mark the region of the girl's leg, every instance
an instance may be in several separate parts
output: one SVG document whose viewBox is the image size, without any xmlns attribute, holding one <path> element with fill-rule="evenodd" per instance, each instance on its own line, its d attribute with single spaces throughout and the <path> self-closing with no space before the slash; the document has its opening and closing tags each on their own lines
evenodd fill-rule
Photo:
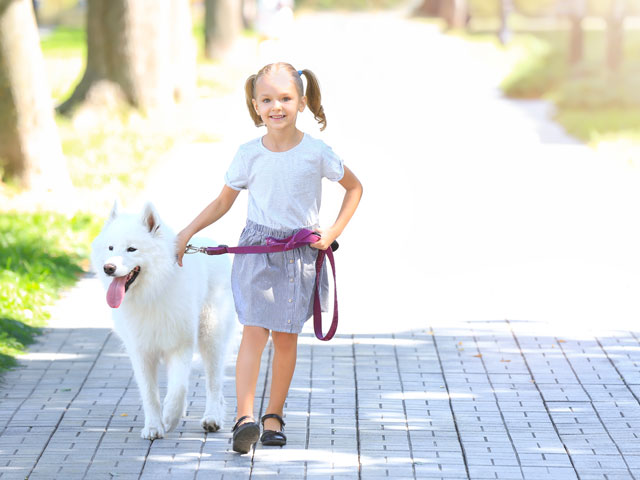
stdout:
<svg viewBox="0 0 640 480">
<path fill-rule="evenodd" d="M 295 368 L 297 356 L 297 345 L 298 335 L 296 334 L 272 331 L 272 338 L 274 346 L 274 354 L 272 368 L 272 378 L 269 403 L 264 413 L 275 413 L 282 416 L 285 402 Z M 264 426 L 265 430 L 272 430 L 279 431 L 281 427 L 280 423 L 275 419 L 266 419 Z"/>
<path fill-rule="evenodd" d="M 269 330 L 261 327 L 251 326 L 244 326 L 242 338 L 238 353 L 236 365 L 236 385 L 237 407 L 237 418 L 248 415 L 253 417 L 253 411 L 255 392 L 260 366 L 261 356 L 269 336 Z"/>
</svg>

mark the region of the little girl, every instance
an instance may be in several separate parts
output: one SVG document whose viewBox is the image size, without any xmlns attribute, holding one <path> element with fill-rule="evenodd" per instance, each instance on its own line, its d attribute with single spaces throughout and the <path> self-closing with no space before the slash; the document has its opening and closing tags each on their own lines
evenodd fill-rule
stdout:
<svg viewBox="0 0 640 480">
<path fill-rule="evenodd" d="M 247 224 L 240 237 L 239 245 L 263 245 L 267 237 L 285 238 L 304 228 L 318 232 L 322 238 L 309 246 L 281 253 L 236 255 L 233 262 L 232 275 L 232 290 L 240 323 L 244 325 L 236 366 L 237 419 L 233 430 L 233 451 L 246 454 L 259 437 L 263 445 L 285 445 L 283 410 L 296 363 L 298 335 L 304 324 L 313 314 L 313 290 L 315 286 L 315 262 L 318 250 L 326 250 L 342 232 L 357 208 L 362 192 L 361 183 L 325 143 L 296 129 L 296 116 L 308 106 L 323 129 L 327 126 L 318 83 L 314 74 L 310 70 L 297 71 L 288 63 L 275 63 L 266 66 L 247 79 L 245 86 L 247 108 L 256 126 L 266 125 L 267 134 L 241 146 L 227 171 L 222 192 L 177 237 L 178 264 L 182 265 L 183 253 L 190 238 L 196 233 L 219 219 L 230 209 L 241 190 L 248 189 L 249 199 Z M 274 348 L 271 389 L 266 413 L 261 419 L 263 434 L 253 416 L 254 397 L 262 353 L 271 332 Z M 346 190 L 340 211 L 334 224 L 325 230 L 318 227 L 321 200 L 321 181 L 323 177 L 339 182 Z M 306 95 L 303 90 L 302 74 L 307 78 Z"/>
</svg>

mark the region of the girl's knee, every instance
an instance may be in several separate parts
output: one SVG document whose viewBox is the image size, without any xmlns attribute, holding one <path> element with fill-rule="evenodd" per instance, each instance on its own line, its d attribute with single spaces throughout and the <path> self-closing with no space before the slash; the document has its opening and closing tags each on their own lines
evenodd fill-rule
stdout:
<svg viewBox="0 0 640 480">
<path fill-rule="evenodd" d="M 298 334 L 272 331 L 272 338 L 274 346 L 277 350 L 281 350 L 297 349 Z"/>
<path fill-rule="evenodd" d="M 254 347 L 262 346 L 264 348 L 269 337 L 269 330 L 261 327 L 251 326 L 245 326 L 243 329 L 242 339 L 242 343 L 249 344 Z"/>
</svg>

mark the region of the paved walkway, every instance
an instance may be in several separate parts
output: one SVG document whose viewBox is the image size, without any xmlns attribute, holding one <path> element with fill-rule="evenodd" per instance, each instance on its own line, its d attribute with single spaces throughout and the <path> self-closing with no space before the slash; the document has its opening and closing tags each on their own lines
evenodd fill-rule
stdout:
<svg viewBox="0 0 640 480">
<path fill-rule="evenodd" d="M 558 338 L 550 327 L 529 322 L 487 321 L 415 330 L 403 333 L 342 335 L 328 343 L 319 343 L 309 332 L 301 337 L 299 360 L 286 407 L 288 446 L 282 449 L 259 446 L 244 457 L 231 452 L 229 429 L 206 435 L 198 425 L 204 402 L 203 371 L 199 364 L 193 372 L 187 418 L 166 439 L 149 442 L 138 437 L 144 419 L 129 362 L 110 329 L 50 329 L 23 362 L 24 367 L 8 373 L 1 391 L 0 416 L 0 479 L 145 479 L 149 478 L 226 479 L 274 477 L 296 479 L 494 479 L 640 479 L 640 340 L 633 332 L 613 332 L 602 336 L 576 335 Z M 269 390 L 267 382 L 271 349 L 264 354 L 255 411 L 262 414 Z M 227 367 L 227 427 L 234 417 L 233 365 Z"/>
<path fill-rule="evenodd" d="M 597 156 L 567 136 L 551 122 L 544 103 L 506 101 L 496 90 L 501 73 L 483 51 L 442 35 L 429 26 L 388 15 L 326 15 L 299 18 L 291 44 L 280 46 L 298 68 L 312 68 L 320 77 L 330 127 L 322 135 L 356 172 L 366 186 L 362 206 L 342 238 L 338 258 L 341 310 L 340 335 L 327 344 L 313 339 L 310 327 L 301 335 L 298 365 L 286 407 L 288 444 L 284 449 L 258 447 L 249 456 L 231 453 L 229 428 L 234 415 L 233 356 L 226 367 L 227 425 L 221 433 L 205 434 L 198 425 L 204 402 L 202 365 L 194 365 L 187 417 L 168 438 L 151 442 L 139 439 L 142 418 L 137 390 L 126 355 L 111 330 L 104 294 L 93 277 L 84 278 L 54 309 L 51 326 L 0 387 L 0 479 L 284 478 L 351 479 L 640 479 L 640 301 L 640 236 L 636 214 L 640 199 L 637 168 Z M 238 143 L 257 134 L 247 118 L 241 93 L 206 105 L 212 129 L 222 134 L 221 143 L 183 146 L 149 182 L 147 193 L 168 223 L 178 229 L 221 189 L 221 177 Z M 236 239 L 246 211 L 246 196 L 241 196 L 236 207 L 207 234 L 227 244 Z M 255 410 L 260 415 L 267 400 L 270 350 L 265 351 Z M 340 191 L 327 184 L 322 212 L 327 218 L 336 214 Z M 260 66 L 270 53 L 264 50 L 246 74 Z M 307 115 L 304 129 L 320 137 Z"/>
</svg>

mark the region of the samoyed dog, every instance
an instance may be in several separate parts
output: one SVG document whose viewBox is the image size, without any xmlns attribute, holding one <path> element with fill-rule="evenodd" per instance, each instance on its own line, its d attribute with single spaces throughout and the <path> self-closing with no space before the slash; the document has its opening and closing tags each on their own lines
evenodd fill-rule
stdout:
<svg viewBox="0 0 640 480">
<path fill-rule="evenodd" d="M 139 214 L 123 214 L 116 202 L 101 232 L 92 243 L 92 266 L 106 287 L 106 302 L 113 310 L 114 329 L 122 340 L 130 359 L 142 399 L 145 421 L 140 437 L 147 439 L 161 438 L 176 427 L 185 412 L 191 362 L 196 343 L 206 370 L 206 408 L 200 424 L 207 431 L 217 431 L 222 425 L 224 414 L 223 379 L 224 361 L 235 327 L 235 315 L 230 284 L 230 260 L 224 256 L 186 255 L 182 267 L 176 263 L 175 235 L 161 220 L 153 205 L 148 202 Z M 167 395 L 161 403 L 158 385 L 158 369 L 161 361 L 167 366 Z"/>
</svg>

